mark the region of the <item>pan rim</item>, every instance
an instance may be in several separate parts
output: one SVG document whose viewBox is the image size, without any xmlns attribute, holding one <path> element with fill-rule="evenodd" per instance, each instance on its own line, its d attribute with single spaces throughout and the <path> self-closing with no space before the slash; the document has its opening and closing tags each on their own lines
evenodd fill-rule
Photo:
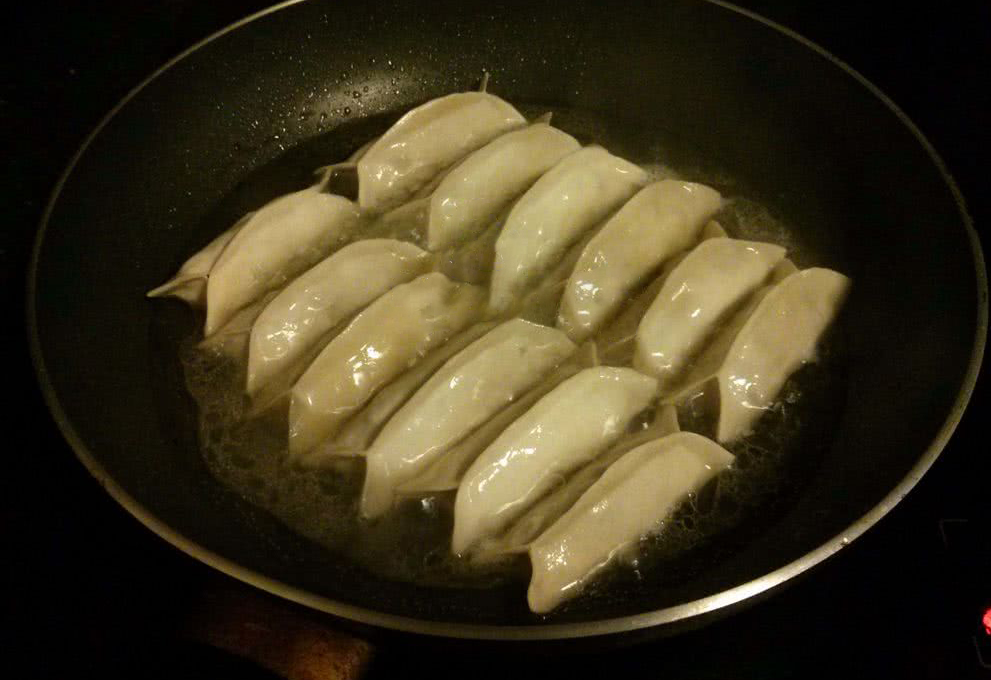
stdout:
<svg viewBox="0 0 991 680">
<path fill-rule="evenodd" d="M 58 428 L 80 462 L 113 499 L 144 526 L 187 555 L 242 582 L 295 603 L 353 622 L 402 632 L 461 639 L 519 641 L 557 640 L 624 633 L 698 618 L 768 593 L 827 559 L 867 531 L 903 499 L 935 462 L 957 427 L 976 387 L 986 343 L 988 316 L 988 287 L 986 266 L 980 240 L 957 183 L 928 139 L 907 115 L 871 81 L 829 52 L 790 29 L 723 0 L 705 1 L 758 22 L 789 37 L 840 68 L 881 101 L 904 124 L 929 155 L 950 190 L 959 211 L 971 247 L 977 287 L 976 326 L 970 358 L 956 400 L 935 437 L 903 479 L 881 501 L 833 538 L 793 561 L 751 581 L 701 599 L 635 615 L 586 622 L 553 624 L 501 625 L 435 621 L 391 614 L 340 602 L 291 585 L 242 566 L 189 539 L 157 517 L 119 485 L 92 454 L 63 409 L 48 374 L 38 334 L 36 300 L 38 264 L 48 224 L 62 190 L 92 142 L 130 100 L 170 68 L 208 44 L 245 25 L 306 0 L 286 0 L 233 23 L 191 46 L 164 64 L 134 88 L 108 112 L 82 142 L 58 180 L 43 211 L 32 250 L 27 275 L 26 316 L 30 354 L 42 396 Z"/>
</svg>

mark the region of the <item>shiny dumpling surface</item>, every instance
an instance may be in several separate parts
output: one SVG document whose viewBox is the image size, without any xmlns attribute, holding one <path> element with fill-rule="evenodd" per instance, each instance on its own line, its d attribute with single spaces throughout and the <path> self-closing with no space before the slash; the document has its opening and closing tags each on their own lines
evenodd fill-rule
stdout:
<svg viewBox="0 0 991 680">
<path fill-rule="evenodd" d="M 537 181 L 520 199 L 509 214 L 497 242 L 489 305 L 499 311 L 509 309 L 522 291 L 561 258 L 569 246 L 578 240 L 582 234 L 599 223 L 647 183 L 647 173 L 637 166 L 610 153 L 601 147 L 592 145 L 568 155 Z"/>
<path fill-rule="evenodd" d="M 455 335 L 442 345 L 432 350 L 412 367 L 381 390 L 358 412 L 348 420 L 334 439 L 333 448 L 344 454 L 363 454 L 383 426 L 402 405 L 444 364 L 453 356 L 494 327 L 496 322 L 482 322 L 473 325 Z"/>
<path fill-rule="evenodd" d="M 528 389 L 575 351 L 575 346 L 560 330 L 514 319 L 500 325 L 457 354 L 438 370 L 389 421 L 366 453 L 367 469 L 361 503 L 362 514 L 366 517 L 379 516 L 391 507 L 394 490 L 398 485 L 416 476 L 468 434 Z"/>
<path fill-rule="evenodd" d="M 524 128 L 505 133 L 467 157 L 447 174 L 434 191 L 430 199 L 429 221 L 427 231 L 427 247 L 434 252 L 462 243 L 487 229 L 509 203 L 522 194 L 547 171 L 567 155 L 576 151 L 581 146 L 573 137 L 545 123 L 535 123 Z"/>
<path fill-rule="evenodd" d="M 635 340 L 638 327 L 666 281 L 669 274 L 677 267 L 688 253 L 682 253 L 671 258 L 665 263 L 657 276 L 638 294 L 626 304 L 618 315 L 602 326 L 594 339 L 599 350 L 602 363 L 609 365 L 628 365 L 632 363 L 635 350 Z M 726 232 L 717 221 L 709 221 L 700 234 L 701 242 L 708 239 L 728 237 Z"/>
<path fill-rule="evenodd" d="M 702 344 L 726 315 L 764 282 L 772 270 L 785 256 L 785 249 L 773 244 L 724 238 L 704 240 L 686 256 L 670 273 L 639 324 L 636 335 L 635 369 L 659 377 L 662 391 L 681 376 L 691 358 L 701 350 Z"/>
<path fill-rule="evenodd" d="M 294 458 L 305 462 L 306 455 L 325 440 L 333 436 L 347 418 L 354 414 L 381 388 L 415 363 L 431 349 L 440 345 L 456 333 L 479 318 L 484 304 L 484 292 L 475 287 L 452 282 L 439 273 L 430 273 L 396 287 L 371 304 L 323 349 L 292 389 L 289 416 L 289 451 Z"/>
<path fill-rule="evenodd" d="M 229 241 L 210 271 L 206 289 L 207 309 L 205 335 L 209 336 L 224 325 L 236 312 L 320 261 L 351 238 L 359 222 L 357 206 L 346 198 L 322 193 L 316 186 L 275 199 L 256 211 Z"/>
<path fill-rule="evenodd" d="M 721 197 L 717 191 L 704 185 L 674 180 L 663 180 L 644 187 L 616 213 L 589 242 L 578 261 L 565 287 L 559 311 L 558 324 L 576 343 L 583 340 L 596 332 L 608 318 L 615 314 L 625 299 L 668 259 L 694 244 L 704 225 L 721 208 Z"/>
<path fill-rule="evenodd" d="M 479 551 L 481 557 L 498 557 L 510 553 L 526 551 L 534 540 L 575 504 L 578 499 L 612 464 L 627 452 L 645 443 L 680 431 L 675 406 L 665 404 L 658 407 L 652 422 L 644 429 L 623 437 L 611 448 L 574 473 L 560 486 L 545 496 L 532 506 L 515 521 L 504 534 L 483 543 Z"/>
<path fill-rule="evenodd" d="M 773 287 L 760 302 L 734 340 L 719 371 L 720 413 L 716 436 L 719 442 L 730 442 L 749 432 L 762 412 L 772 406 L 785 382 L 799 367 L 813 358 L 821 336 L 837 316 L 850 286 L 850 281 L 846 276 L 825 268 L 811 268 L 794 273 Z"/>
<path fill-rule="evenodd" d="M 799 271 L 785 259 L 772 272 L 772 283 L 758 290 L 715 336 L 699 357 L 677 391 L 664 399 L 677 403 L 694 394 L 713 391 L 717 398 L 718 418 L 715 435 L 718 442 L 729 443 L 747 434 L 761 415 L 772 406 L 787 379 L 805 363 L 813 359 L 822 335 L 839 313 L 850 286 L 850 281 L 846 276 L 825 268 L 813 268 Z"/>
<path fill-rule="evenodd" d="M 689 493 L 696 492 L 713 477 L 731 465 L 733 456 L 713 441 L 696 434 L 684 432 L 670 435 L 639 446 L 618 459 L 585 492 L 568 511 L 531 544 L 529 551 L 533 572 L 528 592 L 528 604 L 535 613 L 545 613 L 577 594 L 624 549 L 634 544 L 640 537 L 659 529 L 662 522 Z"/>
<path fill-rule="evenodd" d="M 443 456 L 414 477 L 397 487 L 397 494 L 416 495 L 456 490 L 471 464 L 509 425 L 525 413 L 529 408 L 563 381 L 577 373 L 582 368 L 574 362 L 569 361 L 541 379 L 537 386 L 523 394 L 448 450 Z"/>
<path fill-rule="evenodd" d="M 558 480 L 598 455 L 624 432 L 632 418 L 645 409 L 655 397 L 656 380 L 627 368 L 596 367 L 584 370 L 564 382 L 540 400 L 501 434 L 475 461 L 467 472 L 457 492 L 452 550 L 457 553 L 464 553 L 479 541 L 500 531 L 552 488 Z"/>
<path fill-rule="evenodd" d="M 443 170 L 504 132 L 525 125 L 525 119 L 514 107 L 498 97 L 484 92 L 465 92 L 452 94 L 432 100 L 409 111 L 365 151 L 357 162 L 359 185 L 359 204 L 364 211 L 381 212 L 398 206 Z"/>
<path fill-rule="evenodd" d="M 297 278 L 270 301 L 255 321 L 250 334 L 246 392 L 254 394 L 279 374 L 287 371 L 334 328 L 389 290 L 426 272 L 430 265 L 428 254 L 414 245 L 391 239 L 367 239 L 347 245 Z"/>
</svg>

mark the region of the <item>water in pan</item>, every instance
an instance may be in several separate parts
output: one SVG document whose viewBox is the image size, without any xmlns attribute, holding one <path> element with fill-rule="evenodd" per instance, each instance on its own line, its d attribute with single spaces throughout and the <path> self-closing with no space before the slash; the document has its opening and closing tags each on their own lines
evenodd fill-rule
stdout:
<svg viewBox="0 0 991 680">
<path fill-rule="evenodd" d="M 297 469 L 286 462 L 286 411 L 277 409 L 255 420 L 246 417 L 247 404 L 243 394 L 245 362 L 199 351 L 196 336 L 187 338 L 179 350 L 187 385 L 199 409 L 199 437 L 203 456 L 212 475 L 254 504 L 265 508 L 298 533 L 376 573 L 395 580 L 454 587 L 485 587 L 506 579 L 525 580 L 528 569 L 523 559 L 481 567 L 450 556 L 453 493 L 405 501 L 384 519 L 371 524 L 358 519 L 357 502 L 364 472 L 361 458 L 346 459 L 319 471 Z M 805 368 L 788 383 L 779 404 L 762 419 L 757 432 L 730 449 L 737 457 L 735 467 L 684 505 L 657 536 L 650 537 L 588 595 L 564 610 L 583 607 L 583 602 L 601 600 L 641 579 L 674 583 L 709 565 L 714 555 L 706 546 L 730 543 L 714 539 L 733 533 L 735 546 L 790 504 L 810 478 L 829 439 L 826 434 L 840 412 L 843 390 L 835 339 L 825 344 L 820 361 Z M 700 163 L 685 163 L 675 169 L 659 161 L 667 157 L 662 144 L 644 145 L 622 125 L 611 125 L 586 113 L 555 110 L 554 124 L 575 135 L 583 143 L 595 142 L 646 167 L 655 178 L 678 176 L 711 184 L 732 199 L 719 219 L 732 236 L 780 243 L 802 267 L 815 262 L 794 232 L 757 202 L 733 196 L 739 187 L 726 174 Z M 201 226 L 207 236 L 220 231 L 242 211 L 252 208 L 251 197 L 272 197 L 274 177 L 280 193 L 286 177 L 304 178 L 312 168 L 346 155 L 367 124 L 361 132 L 333 133 L 296 149 L 240 184 L 237 196 Z M 681 414 L 684 428 L 705 431 L 706 425 L 685 408 Z M 534 106 L 528 114 L 542 111 Z"/>
</svg>

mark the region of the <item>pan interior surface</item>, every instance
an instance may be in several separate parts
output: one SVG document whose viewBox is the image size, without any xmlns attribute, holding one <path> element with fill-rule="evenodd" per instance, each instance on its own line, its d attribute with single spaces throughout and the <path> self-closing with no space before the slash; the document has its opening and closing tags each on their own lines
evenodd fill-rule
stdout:
<svg viewBox="0 0 991 680">
<path fill-rule="evenodd" d="M 762 590 L 813 564 L 882 515 L 933 460 L 957 420 L 974 381 L 986 324 L 984 269 L 951 185 L 920 138 L 879 96 L 824 55 L 776 29 L 716 4 L 674 1 L 622 11 L 598 6 L 489 9 L 484 22 L 462 4 L 371 4 L 360 16 L 337 4 L 311 2 L 286 6 L 209 40 L 140 87 L 85 145 L 54 198 L 37 245 L 31 297 L 35 357 L 49 404 L 81 459 L 132 513 L 194 556 L 261 587 L 345 618 L 401 629 L 473 637 L 566 637 L 682 621 Z M 799 266 L 829 266 L 850 275 L 855 285 L 843 320 L 844 404 L 796 493 L 738 539 L 699 555 L 683 568 L 618 585 L 546 619 L 530 615 L 518 581 L 485 589 L 430 587 L 385 579 L 298 536 L 212 479 L 198 451 L 195 408 L 187 393 L 175 350 L 193 319 L 183 308 L 147 302 L 143 293 L 168 277 L 189 254 L 246 211 L 309 182 L 311 168 L 341 159 L 417 102 L 474 85 L 487 70 L 494 92 L 511 102 L 558 112 L 561 125 L 639 161 L 656 159 L 688 178 L 709 181 L 728 194 L 750 197 L 791 228 L 800 247 Z"/>
</svg>

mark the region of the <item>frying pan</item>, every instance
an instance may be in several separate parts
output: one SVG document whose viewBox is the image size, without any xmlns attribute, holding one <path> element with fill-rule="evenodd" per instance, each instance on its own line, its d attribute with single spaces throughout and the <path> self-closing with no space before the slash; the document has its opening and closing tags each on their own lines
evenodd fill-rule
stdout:
<svg viewBox="0 0 991 680">
<path fill-rule="evenodd" d="M 976 379 L 986 335 L 988 286 L 979 245 L 954 185 L 926 141 L 893 104 L 852 71 L 790 33 L 723 4 L 674 0 L 617 7 L 580 3 L 563 8 L 518 5 L 474 11 L 464 3 L 367 3 L 359 14 L 342 4 L 313 2 L 283 5 L 233 26 L 173 61 L 129 95 L 87 140 L 57 187 L 36 242 L 28 299 L 33 355 L 45 396 L 63 433 L 87 468 L 128 511 L 181 550 L 250 584 L 350 621 L 443 636 L 503 639 L 567 638 L 661 627 L 671 632 L 732 611 L 804 572 L 853 540 L 892 508 L 930 467 L 960 418 Z M 847 272 L 856 282 L 843 321 L 842 408 L 818 446 L 809 446 L 806 474 L 769 511 L 672 569 L 615 587 L 545 620 L 528 614 L 519 581 L 484 590 L 418 586 L 386 580 L 304 540 L 211 479 L 197 452 L 194 411 L 182 382 L 174 346 L 194 321 L 183 309 L 148 303 L 143 293 L 172 273 L 186 256 L 245 211 L 308 180 L 312 167 L 341 158 L 417 102 L 474 84 L 484 70 L 491 72 L 493 90 L 512 102 L 555 111 L 561 124 L 635 158 L 658 157 L 690 178 L 708 178 L 727 192 L 757 199 L 792 229 L 806 261 Z"/>
</svg>

